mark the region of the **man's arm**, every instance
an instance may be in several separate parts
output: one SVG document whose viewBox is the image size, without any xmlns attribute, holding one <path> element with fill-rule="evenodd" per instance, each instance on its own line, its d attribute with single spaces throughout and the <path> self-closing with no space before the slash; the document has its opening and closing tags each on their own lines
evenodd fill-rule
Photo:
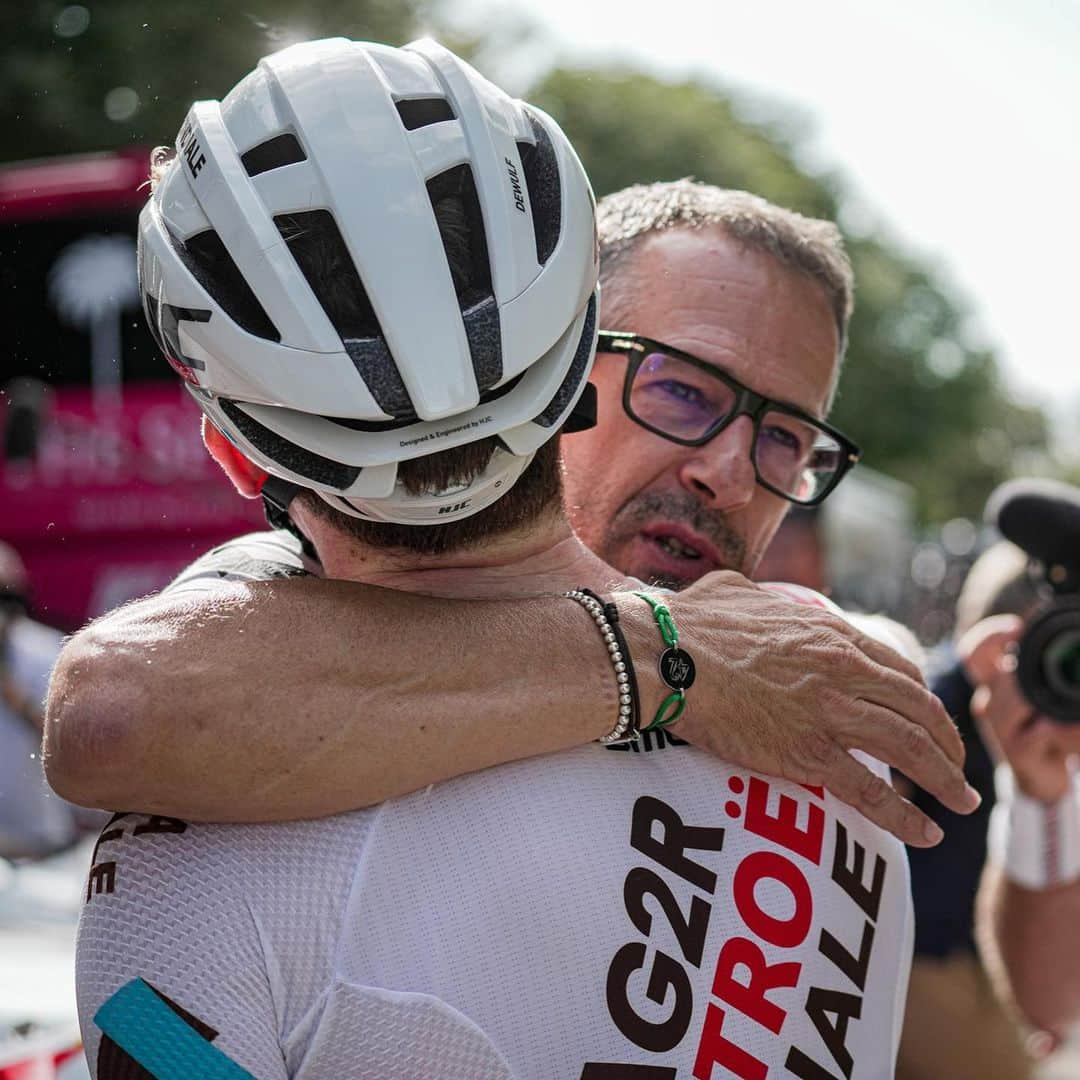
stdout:
<svg viewBox="0 0 1080 1080">
<path fill-rule="evenodd" d="M 1080 819 L 1080 794 L 1070 768 L 1070 760 L 1080 749 L 1080 733 L 1037 715 L 1022 695 L 1014 674 L 1015 660 L 1007 648 L 1023 632 L 1021 620 L 1004 615 L 983 621 L 960 645 L 973 681 L 979 685 L 972 706 L 985 739 L 1008 773 L 1007 791 L 994 812 L 998 820 L 992 825 L 990 850 L 980 889 L 976 912 L 979 946 L 1002 996 L 1013 1001 L 1029 1024 L 1058 1038 L 1080 1018 L 1080 880 L 1053 882 L 1018 881 L 1028 867 L 1009 870 L 1009 852 L 1020 856 L 1041 876 L 1058 872 L 1044 863 L 1044 842 L 1053 833 L 1056 852 L 1055 865 L 1073 872 L 1080 863 L 1080 820 L 1067 827 L 1061 815 Z M 1038 835 L 1009 838 L 1019 810 L 1027 813 Z"/>
<path fill-rule="evenodd" d="M 210 593 L 167 593 L 128 606 L 93 623 L 68 642 L 56 667 L 47 710 L 45 766 L 54 788 L 76 802 L 127 807 L 203 820 L 273 820 L 326 815 L 371 804 L 465 772 L 591 742 L 611 728 L 617 711 L 614 682 L 604 646 L 583 608 L 563 597 L 522 602 L 446 601 L 346 582 L 307 579 L 225 583 Z M 686 713 L 672 730 L 704 749 L 755 770 L 829 788 L 909 843 L 934 843 L 923 816 L 845 751 L 856 747 L 899 767 L 956 810 L 970 808 L 960 767 L 962 748 L 954 728 L 911 664 L 829 612 L 797 607 L 730 574 L 713 574 L 668 601 L 699 670 Z M 642 717 L 650 718 L 667 692 L 654 669 L 660 643 L 650 609 L 631 595 L 615 597 L 642 687 Z"/>
</svg>

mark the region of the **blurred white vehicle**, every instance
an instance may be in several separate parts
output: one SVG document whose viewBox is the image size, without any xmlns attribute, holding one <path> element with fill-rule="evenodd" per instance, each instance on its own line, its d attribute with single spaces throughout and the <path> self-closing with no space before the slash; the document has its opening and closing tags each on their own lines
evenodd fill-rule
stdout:
<svg viewBox="0 0 1080 1080">
<path fill-rule="evenodd" d="M 0 1080 L 88 1080 L 89 1073 L 81 1047 L 75 1001 L 74 978 L 75 931 L 94 840 L 90 838 L 78 846 L 41 862 L 12 865 L 0 859 Z"/>
</svg>

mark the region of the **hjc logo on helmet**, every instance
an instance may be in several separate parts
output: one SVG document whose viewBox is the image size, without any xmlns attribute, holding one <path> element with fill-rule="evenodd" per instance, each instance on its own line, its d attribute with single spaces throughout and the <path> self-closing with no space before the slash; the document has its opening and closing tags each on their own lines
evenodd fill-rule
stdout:
<svg viewBox="0 0 1080 1080">
<path fill-rule="evenodd" d="M 472 500 L 468 499 L 448 506 L 439 507 L 438 512 L 440 515 L 452 513 L 465 509 L 469 506 Z"/>
<path fill-rule="evenodd" d="M 503 158 L 508 168 L 508 172 L 513 190 L 515 205 L 518 210 L 523 213 L 527 213 L 523 193 L 516 166 L 509 158 Z"/>
</svg>

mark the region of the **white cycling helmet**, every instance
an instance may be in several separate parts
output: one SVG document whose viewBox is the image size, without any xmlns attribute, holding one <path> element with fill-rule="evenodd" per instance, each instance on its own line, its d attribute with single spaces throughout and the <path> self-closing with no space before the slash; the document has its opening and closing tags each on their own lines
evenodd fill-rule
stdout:
<svg viewBox="0 0 1080 1080">
<path fill-rule="evenodd" d="M 139 268 L 146 315 L 159 345 L 209 419 L 253 461 L 278 480 L 272 501 L 280 508 L 297 488 L 312 489 L 336 509 L 371 520 L 420 524 L 450 521 L 482 510 L 512 486 L 540 446 L 572 418 L 587 382 L 595 352 L 598 263 L 592 192 L 579 160 L 559 126 L 541 111 L 511 98 L 439 44 L 425 39 L 400 49 L 339 38 L 298 44 L 267 57 L 223 99 L 194 103 L 180 131 L 175 156 L 140 215 Z M 485 473 L 454 490 L 410 495 L 397 480 L 397 463 L 490 437 L 499 444 Z M 448 191 L 461 199 L 469 229 L 470 285 L 456 288 L 434 206 Z M 318 229 L 322 278 L 316 278 L 313 255 L 294 242 L 308 229 Z M 357 300 L 347 317 L 324 288 L 328 264 L 336 286 Z"/>
</svg>

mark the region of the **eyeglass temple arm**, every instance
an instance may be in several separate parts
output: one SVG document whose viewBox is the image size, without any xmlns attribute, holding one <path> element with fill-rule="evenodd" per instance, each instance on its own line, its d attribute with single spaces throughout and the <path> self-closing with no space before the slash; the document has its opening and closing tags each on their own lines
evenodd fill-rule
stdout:
<svg viewBox="0 0 1080 1080">
<path fill-rule="evenodd" d="M 627 353 L 635 351 L 643 351 L 643 347 L 634 335 L 615 331 L 600 331 L 598 335 L 598 351 L 610 351 Z"/>
</svg>

